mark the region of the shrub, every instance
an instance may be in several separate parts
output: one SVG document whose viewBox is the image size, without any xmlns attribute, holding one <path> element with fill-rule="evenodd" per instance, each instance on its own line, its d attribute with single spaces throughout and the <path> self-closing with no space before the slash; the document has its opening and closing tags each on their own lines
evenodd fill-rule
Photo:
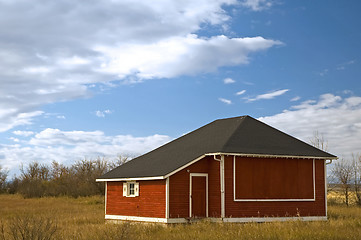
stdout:
<svg viewBox="0 0 361 240">
<path fill-rule="evenodd" d="M 49 218 L 41 217 L 37 217 L 29 215 L 19 216 L 21 215 L 11 218 L 6 229 L 3 223 L 0 224 L 0 228 L 1 240 L 11 238 L 15 240 L 48 240 L 53 239 L 54 236 L 57 230 L 57 225 L 54 221 Z"/>
</svg>

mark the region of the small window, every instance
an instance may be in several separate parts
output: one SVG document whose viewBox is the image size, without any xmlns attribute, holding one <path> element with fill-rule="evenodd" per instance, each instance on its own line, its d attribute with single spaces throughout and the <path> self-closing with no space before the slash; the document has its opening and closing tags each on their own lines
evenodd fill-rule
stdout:
<svg viewBox="0 0 361 240">
<path fill-rule="evenodd" d="M 134 190 L 134 185 L 136 184 L 132 183 L 129 183 L 129 194 L 130 196 L 134 195 L 135 191 Z"/>
<path fill-rule="evenodd" d="M 128 197 L 135 197 L 139 196 L 139 183 L 135 182 L 124 182 L 123 185 L 123 196 Z"/>
</svg>

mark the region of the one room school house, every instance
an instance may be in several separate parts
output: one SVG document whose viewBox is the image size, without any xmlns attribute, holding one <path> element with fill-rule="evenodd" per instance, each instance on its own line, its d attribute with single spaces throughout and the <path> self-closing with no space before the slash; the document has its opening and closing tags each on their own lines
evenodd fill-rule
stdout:
<svg viewBox="0 0 361 240">
<path fill-rule="evenodd" d="M 326 160 L 336 159 L 337 157 L 309 145 L 299 140 L 248 116 L 232 118 L 217 120 L 130 161 L 116 168 L 97 179 L 97 181 L 104 181 L 106 185 L 105 202 L 105 219 L 112 220 L 122 220 L 169 223 L 182 223 L 198 218 L 208 218 L 212 221 L 237 222 L 256 221 L 281 221 L 295 218 L 305 220 L 327 220 L 326 183 Z"/>
</svg>

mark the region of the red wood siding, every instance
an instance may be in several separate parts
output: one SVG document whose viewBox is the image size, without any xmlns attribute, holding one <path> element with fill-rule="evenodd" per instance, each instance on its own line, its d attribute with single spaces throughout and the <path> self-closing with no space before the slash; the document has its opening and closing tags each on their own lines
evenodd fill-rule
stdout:
<svg viewBox="0 0 361 240">
<path fill-rule="evenodd" d="M 203 159 L 180 171 L 173 175 L 169 179 L 169 212 L 170 218 L 185 218 L 189 217 L 189 190 L 190 173 L 208 173 L 208 213 L 209 217 L 220 217 L 220 175 L 219 162 L 214 160 L 212 156 L 208 156 Z"/>
<path fill-rule="evenodd" d="M 123 197 L 123 182 L 107 182 L 107 193 L 106 214 L 111 215 L 135 216 L 144 217 L 148 217 L 165 218 L 166 202 L 166 180 L 150 180 L 148 181 L 139 181 L 139 197 Z"/>
<path fill-rule="evenodd" d="M 316 201 L 286 201 L 282 202 L 278 201 L 272 202 L 235 202 L 233 196 L 233 156 L 225 156 L 225 191 L 226 195 L 225 197 L 226 217 L 274 217 L 297 216 L 297 215 L 304 216 L 325 216 L 325 196 L 324 173 L 324 160 L 315 160 L 315 187 Z M 279 188 L 283 188 L 282 183 L 281 182 Z M 292 159 L 287 159 L 287 161 L 292 161 Z"/>
<path fill-rule="evenodd" d="M 273 158 L 243 158 L 237 157 L 235 163 L 236 199 L 314 199 L 313 182 L 313 159 L 295 159 Z"/>
</svg>

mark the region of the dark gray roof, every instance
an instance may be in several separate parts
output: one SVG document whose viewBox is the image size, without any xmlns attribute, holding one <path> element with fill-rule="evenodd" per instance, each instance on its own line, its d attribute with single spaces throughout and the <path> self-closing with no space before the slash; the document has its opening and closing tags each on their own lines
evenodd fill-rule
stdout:
<svg viewBox="0 0 361 240">
<path fill-rule="evenodd" d="M 136 158 L 114 169 L 100 177 L 99 179 L 126 178 L 164 176 L 205 154 L 210 153 L 226 153 L 245 154 L 268 155 L 293 156 L 318 157 L 328 159 L 337 158 L 335 156 L 320 150 L 308 144 L 278 130 L 249 116 L 237 117 L 217 120 L 174 140 L 154 150 Z"/>
</svg>

